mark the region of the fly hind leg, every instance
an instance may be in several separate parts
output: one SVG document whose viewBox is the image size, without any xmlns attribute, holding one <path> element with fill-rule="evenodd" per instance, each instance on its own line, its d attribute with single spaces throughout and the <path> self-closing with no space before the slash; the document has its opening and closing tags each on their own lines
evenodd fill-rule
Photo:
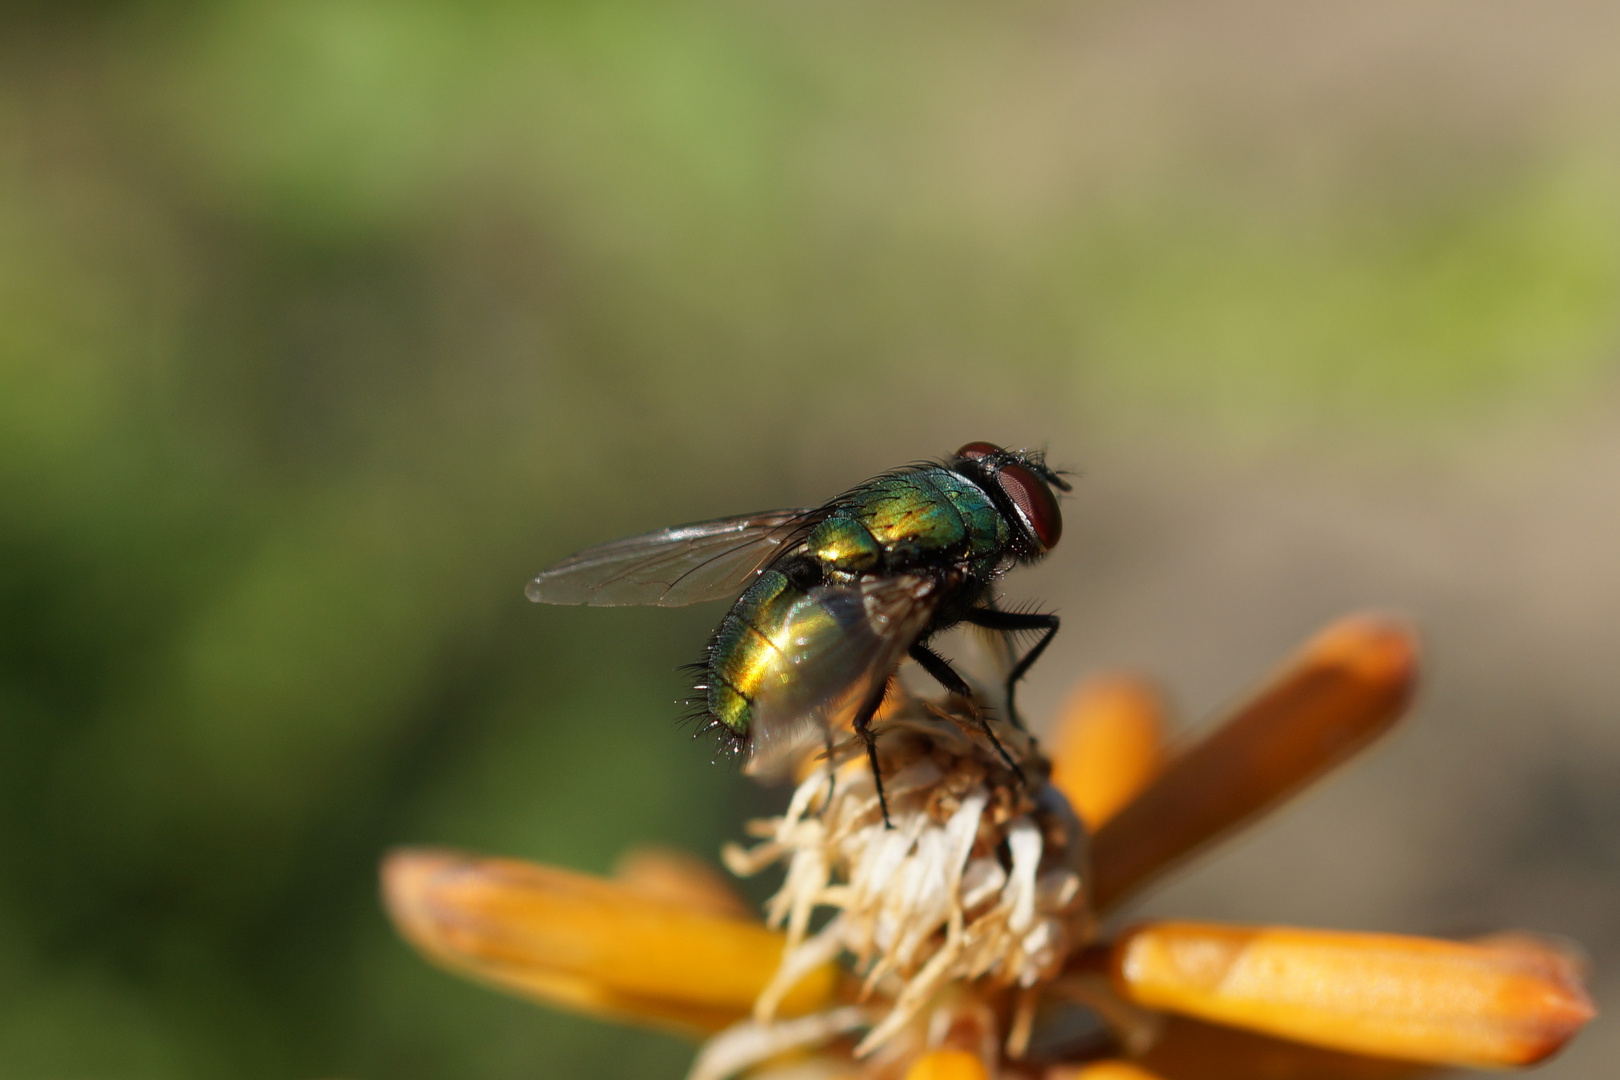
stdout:
<svg viewBox="0 0 1620 1080">
<path fill-rule="evenodd" d="M 989 630 L 1010 633 L 1022 631 L 1042 631 L 1039 640 L 1013 667 L 1006 680 L 1007 707 L 1010 720 L 1021 730 L 1027 730 L 1018 715 L 1014 702 L 1015 686 L 1045 650 L 1059 629 L 1060 621 L 1057 615 L 1027 612 L 1007 612 L 992 608 L 977 608 L 969 611 L 965 618 L 969 623 Z"/>
<path fill-rule="evenodd" d="M 987 719 L 975 701 L 970 687 L 945 658 L 919 641 L 910 648 L 909 655 L 949 693 L 967 699 L 972 707 L 972 714 L 978 726 L 1003 761 L 1022 784 L 1024 777 L 1021 768 L 1011 757 L 995 735 Z"/>
<path fill-rule="evenodd" d="M 893 829 L 885 794 L 876 744 L 876 735 L 871 731 L 870 724 L 887 693 L 889 680 L 883 680 L 870 692 L 852 719 L 853 730 L 865 746 L 884 823 L 886 828 Z"/>
</svg>

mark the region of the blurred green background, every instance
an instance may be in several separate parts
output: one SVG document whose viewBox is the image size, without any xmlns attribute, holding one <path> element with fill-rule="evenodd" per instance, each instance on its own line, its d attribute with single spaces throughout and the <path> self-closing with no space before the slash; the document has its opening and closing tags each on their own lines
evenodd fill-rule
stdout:
<svg viewBox="0 0 1620 1080">
<path fill-rule="evenodd" d="M 391 936 L 375 904 L 374 863 L 390 843 L 437 842 L 605 871 L 626 845 L 657 840 L 709 853 L 772 800 L 673 728 L 680 678 L 718 612 L 538 609 L 521 598 L 526 577 L 576 547 L 664 524 L 821 499 L 875 471 L 977 439 L 1040 446 L 1082 475 L 1063 549 L 1008 589 L 1061 610 L 1067 628 L 1029 686 L 1038 713 L 1083 672 L 1120 663 L 1162 672 L 1193 720 L 1228 699 L 1325 618 L 1368 604 L 1405 608 L 1428 627 L 1437 672 L 1413 730 L 1342 784 L 1159 900 L 1177 913 L 1447 933 L 1506 923 L 1579 935 L 1599 960 L 1620 954 L 1620 698 L 1611 657 L 1620 627 L 1620 73 L 1616 8 L 1571 0 L 1296 5 L 1273 0 L 975 4 L 433 0 L 9 4 L 0 15 L 0 1074 L 9 1077 L 679 1077 L 690 1048 L 513 1002 L 430 969 Z M 1600 1022 L 1549 1075 L 1603 1077 L 1620 1043 Z"/>
</svg>

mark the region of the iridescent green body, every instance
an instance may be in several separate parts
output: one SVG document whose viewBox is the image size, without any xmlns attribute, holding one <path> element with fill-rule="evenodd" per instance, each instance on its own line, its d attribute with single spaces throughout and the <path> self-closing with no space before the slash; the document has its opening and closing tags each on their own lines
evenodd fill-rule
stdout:
<svg viewBox="0 0 1620 1080">
<path fill-rule="evenodd" d="M 935 623 L 950 624 L 983 598 L 995 574 L 1008 562 L 1012 532 L 1006 516 L 982 487 L 950 468 L 930 466 L 883 475 L 845 494 L 803 540 L 780 555 L 737 600 L 711 641 L 706 664 L 707 713 L 741 740 L 748 737 L 754 728 L 755 704 L 762 694 L 791 698 L 799 672 L 794 658 L 805 654 L 844 655 L 830 646 L 836 638 L 866 632 L 859 612 L 831 608 L 810 594 L 817 585 L 849 585 L 870 574 L 887 576 L 922 571 L 935 575 L 948 574 L 953 584 L 948 604 L 934 614 Z M 855 665 L 865 660 L 857 650 L 846 650 L 848 671 L 818 670 L 818 683 L 856 678 Z"/>
<path fill-rule="evenodd" d="M 993 633 L 1040 635 L 1007 669 L 1001 720 L 1019 728 L 1014 688 L 1059 630 L 1056 614 L 1000 609 L 992 587 L 1003 571 L 1043 558 L 1061 538 L 1063 521 L 1055 492 L 1071 488 L 1039 451 L 1011 450 L 975 440 L 936 464 L 922 464 L 886 473 L 821 506 L 766 511 L 682 525 L 600 544 L 564 559 L 538 574 L 524 590 L 536 603 L 679 606 L 727 597 L 736 598 L 697 665 L 691 716 L 764 771 L 788 759 L 818 727 L 830 741 L 845 726 L 864 744 L 881 810 L 888 821 L 874 720 L 900 665 L 910 659 L 949 695 L 971 699 L 976 689 L 930 644 L 933 636 L 963 622 Z M 982 713 L 979 731 L 1014 775 L 1018 767 Z"/>
</svg>

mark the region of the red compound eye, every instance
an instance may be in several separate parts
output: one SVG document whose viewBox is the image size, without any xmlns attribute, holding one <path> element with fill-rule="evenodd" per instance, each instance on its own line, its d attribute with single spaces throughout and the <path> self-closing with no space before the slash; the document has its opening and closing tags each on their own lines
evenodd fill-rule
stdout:
<svg viewBox="0 0 1620 1080">
<path fill-rule="evenodd" d="M 980 441 L 975 441 L 964 445 L 957 452 L 956 457 L 969 460 L 976 460 L 984 457 L 1003 453 L 1003 449 L 991 443 Z"/>
<path fill-rule="evenodd" d="M 1008 464 L 997 473 L 996 478 L 1003 491 L 1022 514 L 1043 552 L 1053 548 L 1062 535 L 1062 518 L 1056 498 L 1047 484 L 1028 468 L 1018 464 Z"/>
</svg>

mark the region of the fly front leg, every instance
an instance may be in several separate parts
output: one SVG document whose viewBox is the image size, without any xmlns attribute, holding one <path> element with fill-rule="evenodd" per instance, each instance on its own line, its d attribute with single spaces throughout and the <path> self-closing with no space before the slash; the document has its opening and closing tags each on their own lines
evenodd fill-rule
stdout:
<svg viewBox="0 0 1620 1080">
<path fill-rule="evenodd" d="M 994 733 L 973 695 L 969 685 L 951 665 L 949 661 L 923 643 L 919 642 L 910 646 L 909 655 L 949 693 L 966 699 L 971 707 L 974 720 L 1002 760 L 1022 784 L 1024 777 L 1021 768 L 1015 763 Z"/>
<path fill-rule="evenodd" d="M 1008 633 L 1023 631 L 1043 631 L 1038 641 L 1013 667 L 1006 681 L 1007 706 L 1010 720 L 1021 730 L 1028 731 L 1018 716 L 1014 701 L 1015 686 L 1047 647 L 1059 629 L 1060 619 L 1054 614 L 1007 612 L 992 608 L 979 608 L 968 611 L 964 621 L 989 630 Z"/>
</svg>

